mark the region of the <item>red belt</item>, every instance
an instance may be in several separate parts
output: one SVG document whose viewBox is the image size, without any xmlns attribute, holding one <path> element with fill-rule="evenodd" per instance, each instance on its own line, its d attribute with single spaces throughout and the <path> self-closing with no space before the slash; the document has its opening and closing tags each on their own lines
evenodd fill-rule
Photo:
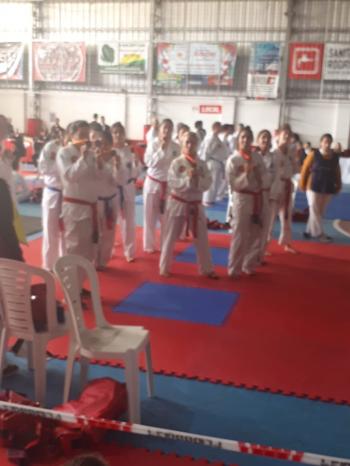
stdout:
<svg viewBox="0 0 350 466">
<path fill-rule="evenodd" d="M 292 191 L 292 183 L 290 179 L 288 178 L 281 178 L 281 180 L 285 182 L 285 206 L 284 219 L 287 220 L 289 216 L 289 210 L 290 202 Z"/>
<path fill-rule="evenodd" d="M 237 193 L 252 195 L 253 197 L 253 215 L 259 217 L 260 217 L 262 208 L 262 191 L 254 192 L 255 191 L 245 190 L 241 190 L 236 192 L 239 192 Z"/>
<path fill-rule="evenodd" d="M 81 205 L 90 206 L 92 214 L 93 235 L 92 239 L 93 243 L 97 243 L 98 241 L 98 223 L 97 206 L 97 202 L 90 202 L 74 198 L 64 196 L 63 198 L 63 202 L 66 202 Z"/>
<path fill-rule="evenodd" d="M 201 205 L 202 200 L 194 201 L 189 201 L 177 196 L 178 195 L 172 194 L 170 195 L 173 199 L 183 203 L 187 205 L 186 216 L 186 236 L 189 236 L 190 228 L 190 218 L 192 214 L 193 216 L 193 238 L 197 238 L 198 221 L 199 215 L 199 205 Z M 191 212 L 191 207 L 193 207 L 193 209 Z"/>
<path fill-rule="evenodd" d="M 161 186 L 161 193 L 160 202 L 161 200 L 160 209 L 161 213 L 163 214 L 165 209 L 165 205 L 167 186 L 167 181 L 162 181 L 155 178 L 148 174 L 147 173 L 148 178 L 155 182 L 159 183 Z"/>
</svg>

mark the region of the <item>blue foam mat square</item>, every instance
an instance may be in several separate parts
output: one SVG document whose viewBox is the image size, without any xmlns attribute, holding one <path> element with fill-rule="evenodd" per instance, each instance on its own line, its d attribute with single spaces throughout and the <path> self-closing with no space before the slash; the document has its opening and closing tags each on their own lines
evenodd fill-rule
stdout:
<svg viewBox="0 0 350 466">
<path fill-rule="evenodd" d="M 120 312 L 141 315 L 149 317 L 154 317 L 198 323 L 218 326 L 223 324 L 226 318 L 233 309 L 237 302 L 239 297 L 239 293 L 181 286 L 175 285 L 167 285 L 149 282 L 146 282 L 140 286 L 122 302 L 113 307 L 113 312 Z"/>
<path fill-rule="evenodd" d="M 212 258 L 213 265 L 226 267 L 228 262 L 228 255 L 229 249 L 221 247 L 211 247 L 210 250 L 211 250 Z M 196 255 L 196 251 L 193 245 L 187 248 L 175 257 L 175 261 L 179 262 L 188 263 L 197 263 Z"/>
</svg>

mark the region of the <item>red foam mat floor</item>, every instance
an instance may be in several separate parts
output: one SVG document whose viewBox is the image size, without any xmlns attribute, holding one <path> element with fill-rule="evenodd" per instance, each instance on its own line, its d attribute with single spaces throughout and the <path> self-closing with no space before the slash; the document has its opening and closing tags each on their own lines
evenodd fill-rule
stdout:
<svg viewBox="0 0 350 466">
<path fill-rule="evenodd" d="M 216 281 L 198 276 L 196 265 L 190 264 L 174 263 L 172 277 L 166 279 L 158 276 L 158 254 L 148 255 L 140 253 L 135 263 L 128 264 L 121 256 L 120 248 L 107 270 L 99 274 L 104 307 L 108 320 L 116 324 L 142 325 L 150 330 L 154 370 L 158 373 L 226 384 L 265 391 L 340 403 L 350 403 L 350 373 L 349 369 L 350 351 L 350 304 L 350 248 L 346 246 L 300 242 L 295 245 L 301 253 L 294 255 L 285 253 L 273 242 L 269 248 L 273 254 L 268 260 L 269 264 L 261 268 L 255 277 L 248 277 L 233 281 L 228 278 L 223 267 L 216 268 L 221 278 Z M 220 327 L 112 312 L 111 308 L 132 292 L 138 286 L 145 281 L 240 292 L 240 300 L 224 325 Z M 64 358 L 67 353 L 67 337 L 50 343 L 49 349 L 55 357 Z M 34 264 L 40 263 L 40 240 L 34 240 L 26 250 L 27 261 Z M 217 247 L 228 247 L 229 235 L 210 234 L 211 245 Z M 189 245 L 181 241 L 176 248 L 178 253 Z M 88 321 L 92 322 L 92 315 L 87 310 L 86 315 Z M 101 361 L 106 364 L 116 364 L 116 361 Z M 142 229 L 138 229 L 139 244 Z"/>
<path fill-rule="evenodd" d="M 88 452 L 76 452 L 72 455 L 63 457 L 53 460 L 44 459 L 36 462 L 30 462 L 31 466 L 65 466 L 73 459 L 78 456 L 85 454 L 99 454 L 106 462 L 112 466 L 116 465 L 143 466 L 223 466 L 223 463 L 213 462 L 213 463 L 203 459 L 196 460 L 190 457 L 181 457 L 174 454 L 165 454 L 159 451 L 152 452 L 143 448 L 136 448 L 129 446 L 121 446 L 105 444 L 99 444 L 96 448 Z M 12 466 L 8 459 L 6 449 L 0 448 L 0 462 L 1 466 Z"/>
</svg>

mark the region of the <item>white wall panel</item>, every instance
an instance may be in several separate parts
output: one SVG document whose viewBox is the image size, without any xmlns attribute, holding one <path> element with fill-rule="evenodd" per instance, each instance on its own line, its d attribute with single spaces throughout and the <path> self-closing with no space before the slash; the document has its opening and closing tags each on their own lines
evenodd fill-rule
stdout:
<svg viewBox="0 0 350 466">
<path fill-rule="evenodd" d="M 94 113 L 105 116 L 108 122 L 120 121 L 124 122 L 125 116 L 125 99 L 124 95 L 117 95 L 100 93 L 82 92 L 58 92 L 54 91 L 43 94 L 41 100 L 42 117 L 44 121 L 49 121 L 51 113 L 55 113 L 60 118 L 63 125 L 66 126 L 73 120 L 82 119 L 91 121 Z"/>
<path fill-rule="evenodd" d="M 219 120 L 222 123 L 233 123 L 234 119 L 235 104 L 235 100 L 231 98 L 216 98 L 205 96 L 192 97 L 170 96 L 160 96 L 158 103 L 158 114 L 160 119 L 166 118 L 170 118 L 174 121 L 175 125 L 180 122 L 187 124 L 193 129 L 193 125 L 196 120 L 202 120 L 206 128 L 209 129 L 212 123 Z M 204 114 L 200 113 L 200 105 L 220 105 L 222 108 L 222 114 Z"/>
<path fill-rule="evenodd" d="M 102 93 L 80 92 L 58 92 L 54 91 L 43 94 L 41 99 L 42 117 L 45 122 L 49 123 L 52 112 L 59 117 L 63 126 L 67 126 L 72 120 L 81 119 L 91 121 L 93 113 L 104 115 L 108 124 L 112 124 L 117 121 L 122 122 L 126 127 L 128 137 L 135 139 L 142 138 L 144 125 L 146 120 L 146 97 L 139 95 L 130 95 L 120 94 L 118 95 Z"/>
<path fill-rule="evenodd" d="M 22 132 L 25 128 L 26 98 L 26 92 L 19 90 L 0 90 L 0 114 L 4 115 L 10 119 L 15 129 L 17 129 Z"/>
<path fill-rule="evenodd" d="M 300 134 L 301 138 L 305 141 L 309 141 L 313 144 L 317 144 L 321 135 L 330 132 L 336 141 L 340 142 L 343 146 L 347 147 L 349 138 L 350 110 L 350 103 L 323 102 L 309 102 L 292 102 L 288 104 L 288 122 L 291 124 L 293 131 Z"/>
<path fill-rule="evenodd" d="M 236 122 L 251 126 L 255 136 L 262 129 L 268 129 L 271 133 L 278 127 L 279 115 L 279 103 L 275 101 L 262 101 L 242 100 L 237 101 L 236 116 Z"/>
</svg>

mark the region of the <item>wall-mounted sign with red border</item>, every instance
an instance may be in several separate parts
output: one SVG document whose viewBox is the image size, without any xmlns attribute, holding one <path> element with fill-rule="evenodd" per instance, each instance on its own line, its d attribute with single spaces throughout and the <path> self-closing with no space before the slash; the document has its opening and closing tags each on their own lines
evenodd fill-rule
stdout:
<svg viewBox="0 0 350 466">
<path fill-rule="evenodd" d="M 199 108 L 199 112 L 202 114 L 221 114 L 222 112 L 222 106 L 220 105 L 200 105 Z"/>
<path fill-rule="evenodd" d="M 320 80 L 322 73 L 323 56 L 324 50 L 324 44 L 320 43 L 291 43 L 289 51 L 289 79 L 296 80 Z"/>
</svg>

